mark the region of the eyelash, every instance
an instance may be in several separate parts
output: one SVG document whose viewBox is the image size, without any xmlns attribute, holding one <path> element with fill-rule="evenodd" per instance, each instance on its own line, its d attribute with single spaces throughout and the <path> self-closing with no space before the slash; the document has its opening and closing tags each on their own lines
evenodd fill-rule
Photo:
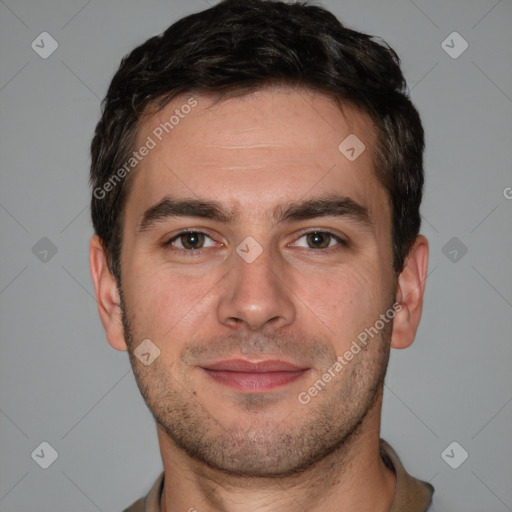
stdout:
<svg viewBox="0 0 512 512">
<path fill-rule="evenodd" d="M 350 243 L 332 232 L 323 230 L 314 229 L 312 230 L 301 233 L 297 240 L 310 234 L 319 234 L 328 235 L 337 241 L 338 245 L 322 249 L 306 248 L 308 250 L 316 252 L 321 252 L 329 254 L 338 251 L 342 248 L 349 248 L 351 247 Z M 173 242 L 182 236 L 189 233 L 196 234 L 203 234 L 213 240 L 213 238 L 203 231 L 188 229 L 190 230 L 183 230 L 162 244 L 164 248 L 172 247 Z M 181 251 L 187 253 L 191 253 L 190 256 L 195 255 L 199 256 L 207 248 L 197 249 L 185 249 L 173 247 L 172 250 Z"/>
</svg>

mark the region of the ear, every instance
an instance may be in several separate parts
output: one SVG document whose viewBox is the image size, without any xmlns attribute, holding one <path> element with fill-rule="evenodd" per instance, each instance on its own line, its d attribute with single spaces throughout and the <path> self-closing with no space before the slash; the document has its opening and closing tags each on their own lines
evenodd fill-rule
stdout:
<svg viewBox="0 0 512 512">
<path fill-rule="evenodd" d="M 122 322 L 122 316 L 117 285 L 114 277 L 109 270 L 106 257 L 101 239 L 95 234 L 90 241 L 90 271 L 94 285 L 99 314 L 106 333 L 107 339 L 110 345 L 114 348 L 121 351 L 127 351 L 127 346 L 124 337 Z"/>
<path fill-rule="evenodd" d="M 401 349 L 410 346 L 414 340 L 421 317 L 428 265 L 429 246 L 428 241 L 424 235 L 418 235 L 415 242 L 408 255 L 403 269 L 398 278 L 396 296 L 396 302 L 401 305 L 401 309 L 397 307 L 394 319 L 391 347 Z"/>
</svg>

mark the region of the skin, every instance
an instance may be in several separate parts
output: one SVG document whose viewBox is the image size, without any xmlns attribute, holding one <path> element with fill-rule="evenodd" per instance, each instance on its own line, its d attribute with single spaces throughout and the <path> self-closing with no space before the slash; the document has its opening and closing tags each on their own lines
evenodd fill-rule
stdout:
<svg viewBox="0 0 512 512">
<path fill-rule="evenodd" d="M 390 348 L 404 348 L 412 344 L 420 321 L 428 262 L 428 240 L 419 235 L 398 278 L 392 270 L 391 211 L 386 192 L 372 172 L 376 129 L 368 115 L 345 104 L 342 112 L 331 99 L 317 92 L 274 87 L 212 105 L 207 97 L 195 96 L 199 104 L 137 165 L 125 210 L 121 262 L 121 291 L 108 268 L 101 241 L 94 235 L 90 245 L 90 262 L 100 315 L 111 347 L 127 351 L 141 392 L 155 418 L 165 474 L 161 510 L 171 512 L 194 509 L 200 512 L 217 511 L 389 511 L 397 480 L 378 455 L 383 385 Z M 298 380 L 269 391 L 241 392 L 216 382 L 200 368 L 208 362 L 234 358 L 281 359 L 309 368 Z M 278 205 L 333 193 L 351 198 L 367 208 L 372 224 L 371 230 L 348 217 L 329 216 L 275 223 L 268 214 Z M 166 197 L 217 200 L 226 210 L 237 209 L 239 218 L 229 223 L 189 216 L 164 218 L 143 232 L 138 230 L 144 212 Z M 298 402 L 298 393 L 306 391 L 347 351 L 360 332 L 371 326 L 397 301 L 403 308 L 307 405 Z M 137 141 L 138 148 L 159 124 L 167 120 L 189 97 L 177 98 L 141 125 Z M 337 148 L 349 134 L 355 134 L 367 147 L 355 161 L 349 161 Z M 132 353 L 143 339 L 149 339 L 160 349 L 160 357 L 146 367 Z M 263 252 L 250 264 L 240 257 L 235 248 L 249 235 L 257 241 Z M 347 248 L 328 236 L 308 237 L 310 231 L 329 232 L 351 242 Z M 174 237 L 185 228 L 207 233 L 204 238 Z"/>
</svg>

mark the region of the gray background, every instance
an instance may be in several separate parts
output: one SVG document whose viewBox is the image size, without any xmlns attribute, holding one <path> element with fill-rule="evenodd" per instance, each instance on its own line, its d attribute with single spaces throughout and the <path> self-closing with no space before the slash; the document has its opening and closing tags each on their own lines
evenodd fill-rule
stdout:
<svg viewBox="0 0 512 512">
<path fill-rule="evenodd" d="M 1 512 L 119 511 L 147 492 L 162 468 L 154 424 L 133 379 L 127 355 L 108 346 L 97 312 L 88 265 L 88 242 L 92 232 L 88 208 L 88 148 L 99 113 L 99 104 L 122 56 L 184 15 L 207 8 L 206 0 L 170 1 L 0 0 L 0 149 L 1 161 L 0 218 L 2 237 L 0 267 L 1 350 L 0 367 L 0 508 Z M 392 350 L 384 400 L 382 435 L 398 452 L 408 472 L 435 485 L 435 511 L 496 512 L 512 510 L 512 346 L 510 333 L 512 328 L 512 199 L 512 139 L 512 2 L 508 0 L 449 0 L 329 1 L 324 2 L 347 26 L 383 37 L 400 55 L 412 95 L 426 128 L 426 177 L 422 231 L 430 241 L 430 261 L 423 316 L 415 343 L 405 351 Z M 58 459 L 45 471 L 30 456 L 44 440 L 58 452 Z M 468 50 L 453 59 L 440 44 L 455 30 L 469 43 Z M 58 49 L 45 60 L 30 45 L 45 30 L 58 42 Z M 457 446 L 444 461 L 441 454 L 453 440 L 469 453 L 468 459 L 455 470 L 446 463 L 459 461 L 463 450 Z M 461 39 L 447 39 L 452 52 L 461 50 Z M 46 236 L 58 250 L 51 252 Z"/>
</svg>

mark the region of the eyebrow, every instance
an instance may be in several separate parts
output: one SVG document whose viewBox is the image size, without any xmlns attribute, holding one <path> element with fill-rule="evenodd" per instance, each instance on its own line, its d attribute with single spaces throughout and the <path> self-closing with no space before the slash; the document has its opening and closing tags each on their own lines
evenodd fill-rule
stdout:
<svg viewBox="0 0 512 512">
<path fill-rule="evenodd" d="M 300 201 L 292 201 L 276 206 L 271 213 L 270 217 L 276 223 L 305 220 L 328 216 L 339 217 L 344 217 L 359 224 L 364 229 L 372 231 L 374 225 L 367 208 L 348 197 L 332 194 Z M 239 217 L 239 211 L 235 208 L 227 210 L 217 201 L 187 198 L 179 199 L 167 196 L 146 210 L 141 217 L 138 228 L 139 232 L 149 231 L 158 223 L 172 218 L 187 217 L 203 218 L 222 223 L 234 223 Z"/>
</svg>

